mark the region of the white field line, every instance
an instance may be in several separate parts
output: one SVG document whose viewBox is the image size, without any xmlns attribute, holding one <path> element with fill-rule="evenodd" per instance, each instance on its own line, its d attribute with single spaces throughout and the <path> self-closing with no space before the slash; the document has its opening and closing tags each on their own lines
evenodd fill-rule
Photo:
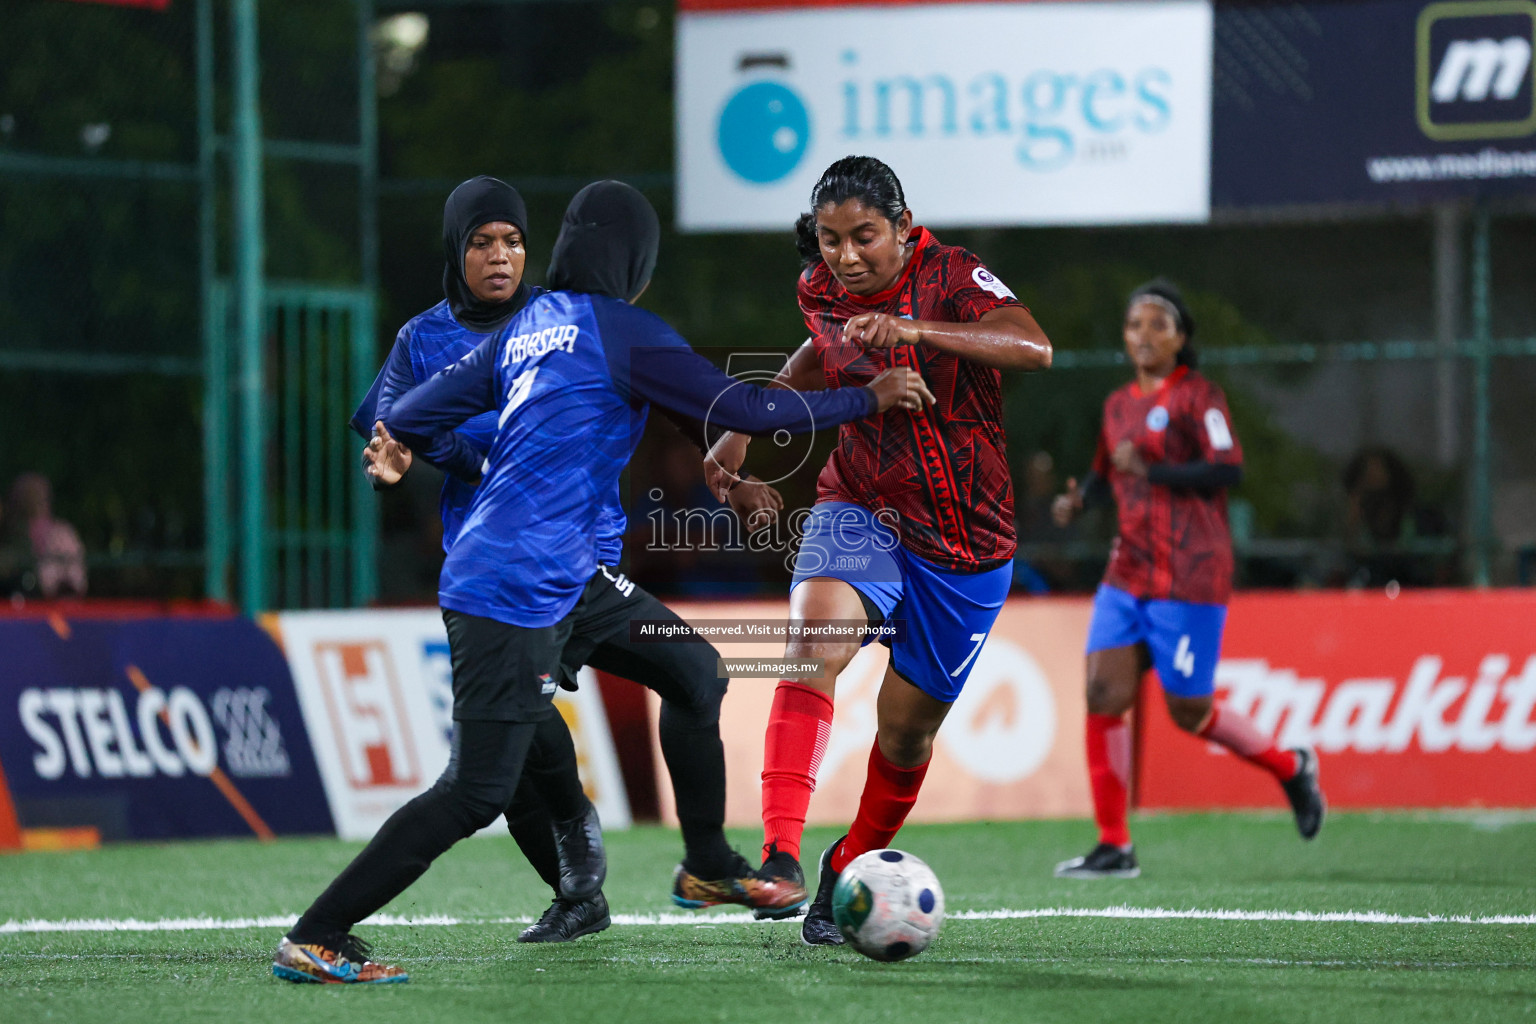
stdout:
<svg viewBox="0 0 1536 1024">
<path fill-rule="evenodd" d="M 1188 920 L 1405 925 L 1443 924 L 1536 926 L 1536 914 L 1471 916 L 1467 915 L 1404 915 L 1375 911 L 1311 912 L 1307 911 L 1143 908 L 1119 906 L 1103 908 L 1055 908 L 960 911 L 946 915 L 951 920 L 1012 920 L 1058 918 L 1091 918 L 1137 920 Z M 296 914 L 238 918 L 189 917 L 151 920 L 123 919 L 8 920 L 0 924 L 0 935 L 11 934 L 87 932 L 166 932 L 287 928 L 298 918 Z M 661 913 L 657 914 L 613 914 L 614 925 L 673 926 L 707 926 L 755 923 L 745 911 L 708 914 Z M 531 923 L 532 917 L 465 918 L 442 915 L 407 917 L 383 914 L 366 919 L 362 925 L 380 927 L 421 927 L 467 925 L 510 925 Z"/>
<path fill-rule="evenodd" d="M 1517 962 L 1353 959 L 1303 960 L 1231 957 L 1155 957 L 1088 955 L 1077 957 L 971 957 L 947 958 L 937 955 L 924 955 L 923 965 L 1054 965 L 1091 966 L 1103 964 L 1189 966 L 1215 965 L 1249 967 L 1446 970 L 1530 970 L 1534 964 Z M 0 962 L 137 961 L 173 963 L 188 958 L 185 953 L 93 953 L 71 954 L 52 952 L 13 953 L 0 951 Z M 390 956 L 390 961 L 399 964 L 478 963 L 514 963 L 527 960 L 514 955 L 490 956 Z M 705 957 L 611 956 L 595 958 L 582 957 L 582 963 L 599 962 L 632 965 L 697 964 L 706 962 Z M 201 964 L 216 959 L 234 963 L 250 963 L 248 952 L 226 952 L 212 955 L 198 954 L 196 958 Z M 545 968 L 534 968 L 535 973 L 545 972 Z"/>
</svg>

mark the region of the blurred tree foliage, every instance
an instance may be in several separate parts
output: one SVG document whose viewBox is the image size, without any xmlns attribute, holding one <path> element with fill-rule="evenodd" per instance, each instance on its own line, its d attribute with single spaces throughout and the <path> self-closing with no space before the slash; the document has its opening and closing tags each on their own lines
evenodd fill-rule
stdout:
<svg viewBox="0 0 1536 1024">
<path fill-rule="evenodd" d="M 197 193 L 188 183 L 40 173 L 0 174 L 0 350 L 81 355 L 85 360 L 127 354 L 196 357 L 199 352 Z M 37 469 L 53 479 L 55 513 L 76 523 L 92 556 L 117 555 L 131 550 L 195 548 L 201 537 L 200 382 L 199 378 L 6 370 L 0 373 L 0 408 L 10 436 L 0 455 L 0 502 L 16 473 Z M 179 4 L 168 14 L 37 0 L 7 0 L 0 37 L 0 153 L 19 152 L 72 159 L 189 162 L 196 157 L 192 5 Z M 193 572 L 146 577 L 131 567 L 117 576 L 93 574 L 95 592 L 147 585 L 169 593 L 192 594 L 201 581 Z"/>
<path fill-rule="evenodd" d="M 644 184 L 665 224 L 659 272 L 644 301 L 704 350 L 789 350 L 804 336 L 793 295 L 798 266 L 789 231 L 759 235 L 680 235 L 671 228 L 673 10 L 669 3 L 623 2 L 432 6 L 427 44 L 380 105 L 380 355 L 402 322 L 441 298 L 440 209 L 451 185 L 476 173 L 495 173 L 522 187 L 531 209 L 529 279 L 539 282 L 564 204 L 586 179 L 627 175 Z M 1425 335 L 1429 321 L 1428 232 L 1421 222 L 1400 220 L 1361 225 L 940 231 L 940 238 L 972 248 L 1029 304 L 1060 350 L 1118 349 L 1123 300 L 1132 286 L 1161 273 L 1183 284 L 1200 326 L 1201 346 Z M 198 355 L 197 196 L 190 184 L 0 173 L 0 349 Z M 166 13 L 44 0 L 8 0 L 0 42 L 0 149 L 76 158 L 192 162 L 197 154 L 192 1 L 178 0 Z M 0 487 L 22 469 L 40 469 L 55 478 L 59 513 L 77 521 L 92 551 L 201 544 L 200 381 L 5 372 L 0 401 L 16 438 L 0 455 Z M 262 112 L 267 137 L 355 143 L 355 9 L 349 0 L 261 0 Z M 350 167 L 268 159 L 267 167 L 268 272 L 274 278 L 350 283 L 358 277 L 356 174 Z M 1129 374 L 1115 369 L 1016 376 L 1007 383 L 1007 420 L 1016 465 L 1036 449 L 1052 452 L 1063 477 L 1088 465 L 1103 398 Z M 1327 460 L 1289 440 L 1241 383 L 1215 371 L 1227 388 L 1250 468 L 1241 494 L 1253 503 L 1261 534 L 1298 534 L 1322 528 L 1295 496 L 1333 480 Z M 230 67 L 222 12 L 219 21 L 221 87 Z M 228 195 L 221 197 L 221 249 L 227 248 Z M 221 92 L 219 124 L 227 124 L 227 89 Z"/>
</svg>

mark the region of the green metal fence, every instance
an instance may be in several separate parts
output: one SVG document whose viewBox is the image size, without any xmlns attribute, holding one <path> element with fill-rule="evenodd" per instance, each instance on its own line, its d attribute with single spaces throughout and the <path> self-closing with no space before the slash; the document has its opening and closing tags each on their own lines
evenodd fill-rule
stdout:
<svg viewBox="0 0 1536 1024">
<path fill-rule="evenodd" d="M 376 111 L 370 33 L 374 17 L 372 0 L 342 0 L 355 10 L 357 139 L 349 142 L 263 137 L 257 0 L 195 0 L 190 37 L 196 84 L 196 161 L 74 157 L 0 149 L 0 178 L 110 181 L 118 186 L 173 185 L 196 189 L 202 357 L 49 349 L 0 351 L 0 369 L 47 373 L 201 375 L 203 382 L 204 551 L 201 559 L 206 597 L 238 600 L 252 614 L 279 602 L 291 606 L 336 606 L 366 602 L 376 595 L 377 508 L 356 470 L 353 441 L 342 425 L 372 378 L 374 368 L 377 231 Z M 265 273 L 264 167 L 268 159 L 350 167 L 356 173 L 360 276 L 355 287 L 325 287 L 299 282 L 269 285 Z M 136 553 L 116 559 L 185 566 L 190 552 Z M 220 109 L 228 109 L 226 131 L 219 132 Z M 79 18 L 99 13 L 82 7 Z M 220 61 L 228 60 L 222 85 Z"/>
<path fill-rule="evenodd" d="M 205 479 L 209 487 L 206 581 L 209 596 L 228 597 L 233 566 L 240 565 L 243 604 L 256 607 L 335 607 L 367 603 L 377 592 L 378 505 L 358 468 L 359 440 L 343 426 L 373 379 L 375 318 L 372 295 L 363 290 L 274 283 L 266 288 L 261 336 L 262 398 L 253 415 L 243 416 L 238 438 L 230 429 L 229 401 L 242 385 L 242 370 L 231 370 L 218 340 L 233 336 L 236 327 L 230 286 L 219 281 L 211 292 L 212 330 L 207 374 L 210 399 L 205 418 Z M 259 528 L 250 534 L 236 527 L 253 506 L 261 508 Z M 261 465 L 255 474 L 243 462 L 253 450 Z M 262 488 L 257 495 L 243 492 L 250 485 Z"/>
<path fill-rule="evenodd" d="M 367 602 L 376 595 L 378 511 L 357 467 L 358 444 L 342 425 L 376 369 L 378 195 L 441 197 L 455 182 L 447 177 L 379 181 L 376 96 L 370 36 L 376 8 L 450 7 L 460 0 L 410 4 L 403 0 L 331 0 L 356 14 L 356 136 L 345 140 L 272 138 L 263 130 L 257 13 L 273 18 L 274 4 L 248 0 L 193 0 L 191 44 L 196 83 L 196 147 L 184 159 L 137 160 L 27 153 L 0 145 L 0 180 L 112 181 L 126 188 L 184 189 L 198 197 L 196 229 L 201 311 L 201 355 L 72 350 L 62 346 L 21 350 L 0 344 L 0 370 L 58 374 L 150 374 L 203 379 L 204 589 L 209 597 L 235 600 L 250 613 L 276 605 L 319 607 Z M 1211 367 L 1454 359 L 1469 369 L 1472 431 L 1466 459 L 1469 514 L 1463 532 L 1472 582 L 1487 585 L 1497 544 L 1492 522 L 1492 386 L 1497 358 L 1536 356 L 1536 338 L 1492 338 L 1490 212 L 1482 207 L 1473 215 L 1470 251 L 1470 335 L 1451 345 L 1428 341 L 1208 348 L 1202 356 Z M 343 169 L 356 177 L 356 280 L 340 287 L 267 279 L 265 172 L 294 163 Z M 1059 350 L 1053 372 L 1064 374 L 1116 366 L 1123 359 L 1117 350 Z M 525 191 L 568 191 L 585 180 L 580 176 L 518 179 Z M 100 555 L 126 561 L 159 558 L 167 565 L 185 566 L 199 557 L 193 551 Z M 1258 539 L 1248 550 L 1282 553 L 1308 540 Z M 661 174 L 641 183 L 665 186 L 671 177 Z"/>
</svg>

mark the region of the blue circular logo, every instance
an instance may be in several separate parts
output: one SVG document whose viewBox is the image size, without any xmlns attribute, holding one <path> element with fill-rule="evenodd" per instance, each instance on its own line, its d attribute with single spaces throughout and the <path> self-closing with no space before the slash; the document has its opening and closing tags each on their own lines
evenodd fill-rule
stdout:
<svg viewBox="0 0 1536 1024">
<path fill-rule="evenodd" d="M 720 116 L 718 142 L 722 156 L 732 171 L 747 181 L 764 184 L 779 180 L 795 169 L 806 151 L 810 137 L 809 117 L 805 105 L 794 91 L 777 82 L 757 82 L 742 88 L 726 104 Z"/>
<path fill-rule="evenodd" d="M 1153 407 L 1149 412 L 1146 418 L 1146 428 L 1153 432 L 1162 432 L 1169 424 L 1169 413 L 1166 407 L 1159 405 Z"/>
</svg>

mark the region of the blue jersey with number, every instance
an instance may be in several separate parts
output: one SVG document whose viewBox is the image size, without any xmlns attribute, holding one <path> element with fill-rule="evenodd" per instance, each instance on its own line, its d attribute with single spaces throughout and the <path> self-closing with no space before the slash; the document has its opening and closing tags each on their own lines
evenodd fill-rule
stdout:
<svg viewBox="0 0 1536 1024">
<path fill-rule="evenodd" d="M 368 393 L 349 423 L 364 439 L 371 437 L 374 423 L 386 417 L 399 397 L 470 353 L 493 333 L 477 333 L 461 325 L 452 315 L 448 302 L 443 301 L 408 321 L 398 334 L 394 346 Z M 472 466 L 475 477 L 496 433 L 496 415 L 489 411 L 471 418 L 421 452 L 422 457 L 434 465 L 466 471 Z M 477 486 L 447 471 L 440 498 L 444 551 L 449 550 L 461 527 Z M 599 558 L 607 565 L 620 561 L 627 522 L 616 487 L 600 513 L 598 532 Z M 543 292 L 542 288 L 532 287 L 530 300 Z"/>
<path fill-rule="evenodd" d="M 602 513 L 635 449 L 651 401 L 717 427 L 750 433 L 811 431 L 875 413 L 877 402 L 869 389 L 853 388 L 799 394 L 765 390 L 731 379 L 695 352 L 660 317 L 613 298 L 571 292 L 547 292 L 532 300 L 513 320 L 460 361 L 398 400 L 383 422 L 407 444 L 421 444 L 489 409 L 496 410 L 497 431 L 464 524 L 443 565 L 439 594 L 442 607 L 531 628 L 556 623 L 573 608 L 599 562 L 598 537 Z"/>
</svg>

